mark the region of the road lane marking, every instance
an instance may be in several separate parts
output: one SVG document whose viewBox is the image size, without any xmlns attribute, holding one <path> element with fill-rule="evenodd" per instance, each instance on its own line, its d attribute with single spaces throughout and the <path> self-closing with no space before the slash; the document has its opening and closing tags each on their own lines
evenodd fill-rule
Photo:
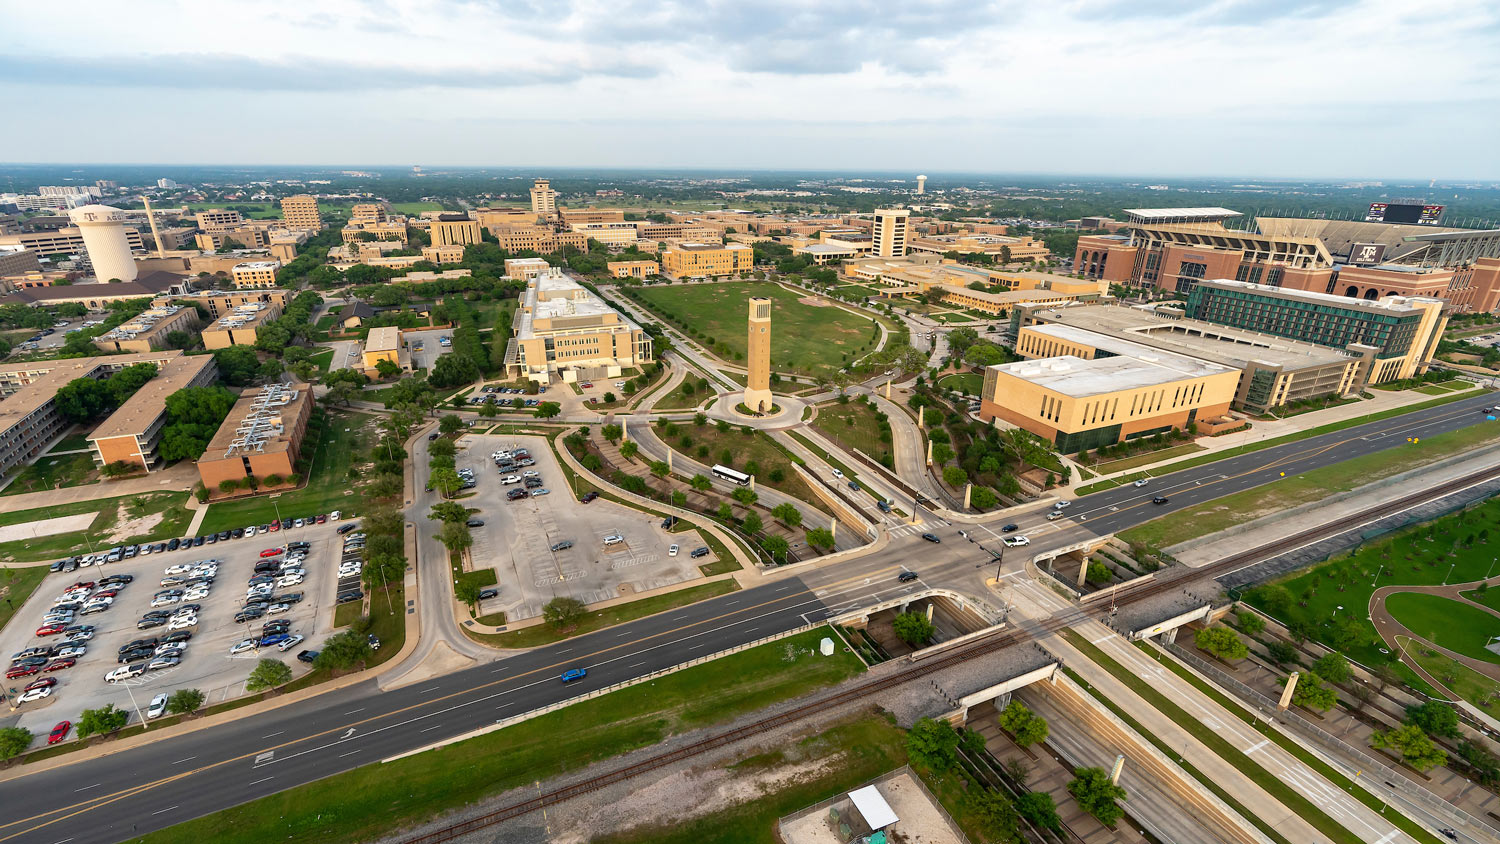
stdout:
<svg viewBox="0 0 1500 844">
<path fill-rule="evenodd" d="M 266 782 L 267 782 L 275 778 L 273 777 L 267 777 L 262 779 L 254 781 L 248 784 L 248 786 L 252 786 Z"/>
<path fill-rule="evenodd" d="M 95 783 L 95 784 L 83 787 L 75 790 L 75 793 L 87 790 L 93 788 L 97 787 L 103 783 Z"/>
<path fill-rule="evenodd" d="M 1242 751 L 1247 755 L 1256 751 L 1268 744 L 1270 740 L 1263 740 Z"/>
<path fill-rule="evenodd" d="M 342 758 L 362 752 L 362 749 L 355 749 L 357 750 L 350 751 L 346 753 L 340 754 L 338 758 Z"/>
<path fill-rule="evenodd" d="M 189 761 L 196 758 L 196 756 L 192 756 L 182 759 L 178 760 L 170 764 L 176 765 L 184 762 Z"/>
<path fill-rule="evenodd" d="M 270 738 L 282 734 L 286 731 L 278 731 L 273 733 L 272 733 L 262 737 L 263 738 Z"/>
<path fill-rule="evenodd" d="M 175 805 L 164 809 L 156 811 L 150 813 L 154 816 L 167 812 L 169 812 L 179 807 Z"/>
<path fill-rule="evenodd" d="M 359 712 L 364 711 L 365 707 L 361 707 L 350 711 L 343 714 L 350 715 L 355 714 Z"/>
</svg>

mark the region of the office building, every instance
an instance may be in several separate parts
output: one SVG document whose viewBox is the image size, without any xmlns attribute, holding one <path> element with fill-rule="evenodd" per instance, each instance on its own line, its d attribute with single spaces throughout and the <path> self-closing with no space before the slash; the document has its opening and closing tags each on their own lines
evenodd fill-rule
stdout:
<svg viewBox="0 0 1500 844">
<path fill-rule="evenodd" d="M 623 368 L 641 366 L 653 359 L 651 338 L 637 325 L 556 268 L 552 268 L 530 279 L 513 320 L 513 337 L 507 347 L 505 361 L 508 378 L 524 377 L 545 385 L 559 378 L 566 382 L 619 376 Z"/>
<path fill-rule="evenodd" d="M 548 179 L 536 179 L 530 191 L 532 213 L 537 217 L 549 219 L 555 216 L 557 212 L 556 201 L 556 192 L 552 190 Z"/>
<path fill-rule="evenodd" d="M 231 282 L 234 287 L 241 289 L 268 289 L 276 286 L 276 274 L 281 267 L 281 262 L 273 260 L 244 262 L 235 265 L 231 272 Z"/>
<path fill-rule="evenodd" d="M 104 310 L 111 302 L 152 297 L 186 291 L 189 283 L 185 276 L 163 271 L 155 271 L 138 276 L 133 282 L 76 284 L 61 286 L 51 285 L 17 289 L 0 300 L 0 304 L 18 304 L 38 306 L 51 306 L 64 303 L 79 303 L 91 310 Z"/>
<path fill-rule="evenodd" d="M 102 192 L 98 186 L 39 186 L 38 195 L 45 196 L 62 197 L 84 195 L 95 197 L 102 197 Z"/>
<path fill-rule="evenodd" d="M 909 241 L 908 248 L 909 253 L 928 253 L 941 255 L 953 252 L 964 254 L 980 254 L 993 258 L 1002 263 L 1044 261 L 1050 257 L 1050 249 L 1039 239 L 980 233 L 953 233 L 932 235 L 915 238 Z"/>
<path fill-rule="evenodd" d="M 239 211 L 225 209 L 207 209 L 196 214 L 195 217 L 198 227 L 206 230 L 215 228 L 234 227 L 244 222 L 244 218 Z"/>
<path fill-rule="evenodd" d="M 482 242 L 481 224 L 466 213 L 443 213 L 433 220 L 430 233 L 432 246 L 464 246 Z"/>
<path fill-rule="evenodd" d="M 873 246 L 872 254 L 877 257 L 887 258 L 904 257 L 907 253 L 907 230 L 910 211 L 906 209 L 885 208 L 875 210 L 872 232 Z"/>
<path fill-rule="evenodd" d="M 352 206 L 351 210 L 350 225 L 387 222 L 390 218 L 387 206 L 383 203 L 357 203 Z"/>
<path fill-rule="evenodd" d="M 190 332 L 198 327 L 199 321 L 196 309 L 174 304 L 167 304 L 160 306 L 154 306 L 94 339 L 94 344 L 100 351 L 146 353 L 167 347 L 167 335 L 174 331 Z"/>
<path fill-rule="evenodd" d="M 520 208 L 487 208 L 474 209 L 472 214 L 482 227 L 492 235 L 498 236 L 500 228 L 514 226 L 534 226 L 537 222 L 537 215 L 528 209 Z"/>
<path fill-rule="evenodd" d="M 581 233 L 589 240 L 593 240 L 608 247 L 613 251 L 626 248 L 638 239 L 638 229 L 636 223 L 616 222 L 591 222 L 569 224 L 569 231 Z"/>
<path fill-rule="evenodd" d="M 971 310 L 997 317 L 1006 317 L 1019 305 L 1045 303 L 1087 302 L 1096 301 L 1108 295 L 1108 284 L 1100 281 L 1083 280 L 1052 273 L 987 269 L 940 260 L 929 254 L 915 254 L 903 259 L 866 259 L 845 263 L 841 269 L 845 276 L 858 281 L 871 282 L 879 297 L 888 299 L 924 297 L 935 288 L 943 292 L 938 303 Z"/>
<path fill-rule="evenodd" d="M 301 245 L 305 243 L 311 230 L 307 229 L 273 231 L 267 245 L 267 250 L 270 256 L 284 265 L 294 260 Z"/>
<path fill-rule="evenodd" d="M 317 199 L 313 196 L 304 194 L 283 198 L 280 203 L 285 227 L 289 229 L 316 232 L 321 231 L 322 226 Z"/>
<path fill-rule="evenodd" d="M 363 241 L 373 238 L 375 240 L 399 242 L 404 247 L 408 239 L 407 224 L 405 218 L 377 221 L 353 221 L 341 229 L 341 239 L 345 244 Z"/>
<path fill-rule="evenodd" d="M 591 207 L 582 209 L 560 208 L 559 212 L 562 222 L 570 227 L 580 224 L 594 224 L 625 223 L 624 211 L 617 209 L 603 209 Z"/>
<path fill-rule="evenodd" d="M 1374 362 L 1366 380 L 1373 385 L 1408 378 L 1426 371 L 1447 323 L 1445 304 L 1440 298 L 1389 296 L 1373 301 L 1309 291 L 1283 289 L 1221 279 L 1200 282 L 1193 287 L 1183 312 L 1189 317 L 1215 324 L 1248 329 L 1347 351 L 1357 355 L 1372 349 Z"/>
<path fill-rule="evenodd" d="M 641 279 L 660 274 L 660 265 L 657 261 L 645 260 L 635 261 L 611 261 L 606 264 L 607 270 L 613 278 L 634 278 Z"/>
<path fill-rule="evenodd" d="M 376 378 L 378 373 L 377 364 L 382 360 L 387 360 L 399 366 L 402 346 L 399 327 L 393 326 L 374 327 L 369 331 L 363 349 L 363 361 L 366 374 Z"/>
<path fill-rule="evenodd" d="M 725 244 L 693 242 L 682 242 L 662 251 L 660 264 L 663 273 L 680 279 L 723 276 L 753 270 L 754 255 L 752 247 L 738 243 Z"/>
<path fill-rule="evenodd" d="M 138 272 L 132 253 L 132 248 L 126 233 L 125 216 L 121 209 L 100 205 L 88 205 L 73 210 L 69 215 L 70 220 L 80 229 L 86 251 L 95 276 L 102 281 L 115 281 L 128 282 L 136 279 Z"/>
<path fill-rule="evenodd" d="M 1114 353 L 1121 341 L 1231 367 L 1240 373 L 1233 406 L 1258 415 L 1297 400 L 1356 394 L 1365 388 L 1376 350 L 1367 348 L 1358 355 L 1297 340 L 1182 317 L 1179 310 L 1170 308 L 1160 312 L 1118 306 L 1075 304 L 1066 306 L 1020 305 L 1011 319 L 1017 333 L 1016 352 L 1029 359 L 1071 355 L 1086 359 Z M 1069 326 L 1087 334 L 1070 333 L 1067 339 L 1039 329 L 1051 325 Z"/>
<path fill-rule="evenodd" d="M 56 255 L 83 255 L 87 249 L 81 230 L 78 226 L 62 226 L 52 230 L 39 230 L 6 234 L 0 235 L 0 245 L 19 246 L 33 251 L 40 257 L 48 257 Z M 138 229 L 132 226 L 126 226 L 125 231 L 126 242 L 133 251 L 145 250 L 145 241 Z"/>
<path fill-rule="evenodd" d="M 217 494 L 221 483 L 227 480 L 243 484 L 245 479 L 251 478 L 257 490 L 290 485 L 292 476 L 298 474 L 297 465 L 313 404 L 310 387 L 287 384 L 274 384 L 258 389 L 246 391 L 234 405 L 196 464 L 203 485 L 211 494 Z M 276 484 L 268 483 L 268 479 L 281 481 Z"/>
<path fill-rule="evenodd" d="M 459 245 L 445 245 L 443 246 L 427 246 L 422 248 L 422 258 L 438 265 L 463 262 L 466 247 Z"/>
<path fill-rule="evenodd" d="M 286 289 L 279 289 L 231 291 L 207 290 L 159 297 L 151 302 L 152 308 L 175 303 L 190 303 L 203 306 L 209 313 L 211 319 L 215 319 L 248 304 L 273 304 L 279 312 L 291 298 L 291 293 Z"/>
<path fill-rule="evenodd" d="M 587 246 L 587 235 L 580 232 L 556 232 L 549 228 L 536 226 L 510 226 L 499 229 L 496 233 L 500 246 L 508 252 L 515 253 L 529 250 L 541 254 L 551 254 L 568 248 L 584 251 Z"/>
<path fill-rule="evenodd" d="M 31 272 L 40 272 L 40 264 L 37 254 L 26 247 L 14 244 L 0 245 L 0 277 L 16 276 Z"/>
<path fill-rule="evenodd" d="M 174 189 L 178 187 L 178 183 L 169 178 L 159 178 L 156 183 L 159 189 Z"/>
<path fill-rule="evenodd" d="M 1135 344 L 1117 343 L 1107 352 L 1088 358 L 1068 354 L 987 367 L 981 394 L 981 417 L 988 421 L 998 419 L 1031 432 L 1054 444 L 1061 453 L 1073 453 L 1194 425 L 1200 420 L 1220 420 L 1231 408 L 1240 374 L 1236 368 Z M 1088 334 L 1068 327 L 1045 326 L 1043 332 Z"/>
<path fill-rule="evenodd" d="M 767 413 L 773 408 L 774 402 L 770 388 L 771 298 L 753 297 L 748 300 L 747 377 L 747 384 L 742 403 L 754 413 Z"/>
<path fill-rule="evenodd" d="M 98 467 L 120 462 L 137 465 L 148 472 L 160 466 L 161 459 L 157 449 L 167 418 L 165 403 L 167 397 L 184 388 L 211 385 L 218 374 L 213 358 L 210 354 L 167 358 L 159 363 L 158 373 L 89 434 L 88 440 Z"/>
<path fill-rule="evenodd" d="M 536 258 L 514 258 L 504 260 L 504 266 L 506 277 L 515 280 L 526 281 L 547 270 L 552 266 L 546 259 Z"/>
<path fill-rule="evenodd" d="M 248 302 L 236 306 L 216 319 L 204 328 L 201 335 L 205 348 L 218 349 L 236 345 L 254 345 L 258 338 L 258 329 L 280 317 L 281 305 L 270 302 Z"/>
</svg>

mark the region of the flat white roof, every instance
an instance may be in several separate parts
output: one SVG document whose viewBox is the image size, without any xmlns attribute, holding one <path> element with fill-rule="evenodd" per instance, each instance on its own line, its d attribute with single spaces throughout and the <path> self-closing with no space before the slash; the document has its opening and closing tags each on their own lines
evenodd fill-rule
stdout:
<svg viewBox="0 0 1500 844">
<path fill-rule="evenodd" d="M 856 809 L 872 831 L 879 830 L 898 822 L 899 818 L 873 784 L 851 792 L 849 796 Z"/>
<path fill-rule="evenodd" d="M 1122 355 L 1095 359 L 1086 359 L 1070 355 L 998 365 L 994 367 L 1002 373 L 1066 396 L 1081 398 L 1126 390 L 1170 384 L 1193 376 L 1178 369 L 1153 362 Z"/>
<path fill-rule="evenodd" d="M 234 269 L 257 270 L 276 269 L 281 266 L 280 261 L 271 260 L 269 261 L 261 261 L 243 262 L 235 265 Z"/>
<path fill-rule="evenodd" d="M 1159 208 L 1125 209 L 1125 213 L 1143 221 L 1156 220 L 1191 219 L 1200 219 L 1211 220 L 1242 216 L 1240 212 L 1221 207 L 1185 207 L 1181 208 Z"/>
</svg>

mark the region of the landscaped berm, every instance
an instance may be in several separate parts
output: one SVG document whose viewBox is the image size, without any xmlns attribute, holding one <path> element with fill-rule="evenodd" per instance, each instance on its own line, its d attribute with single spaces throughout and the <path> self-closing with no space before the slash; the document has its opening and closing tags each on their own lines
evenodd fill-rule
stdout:
<svg viewBox="0 0 1500 844">
<path fill-rule="evenodd" d="M 693 334 L 694 338 L 730 362 L 744 363 L 747 351 L 746 302 L 752 296 L 772 299 L 771 363 L 773 371 L 827 374 L 876 349 L 879 338 L 878 326 L 872 321 L 835 305 L 809 305 L 802 294 L 769 282 L 731 282 L 683 285 L 655 285 L 631 288 L 653 310 Z"/>
</svg>

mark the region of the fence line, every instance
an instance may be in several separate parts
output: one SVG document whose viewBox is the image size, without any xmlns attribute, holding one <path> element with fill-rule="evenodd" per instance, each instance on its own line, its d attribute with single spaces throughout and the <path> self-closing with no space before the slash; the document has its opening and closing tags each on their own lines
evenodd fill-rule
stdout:
<svg viewBox="0 0 1500 844">
<path fill-rule="evenodd" d="M 1493 829 L 1470 814 L 1430 791 L 1387 763 L 1353 746 L 1319 727 L 1296 711 L 1278 709 L 1278 701 L 1274 701 L 1201 658 L 1173 643 L 1163 643 L 1162 648 L 1259 711 L 1274 728 L 1278 721 L 1306 734 L 1335 752 L 1346 756 L 1362 766 L 1364 774 L 1379 774 L 1386 784 L 1401 794 L 1449 816 L 1460 825 L 1475 826 L 1493 834 Z"/>
</svg>

